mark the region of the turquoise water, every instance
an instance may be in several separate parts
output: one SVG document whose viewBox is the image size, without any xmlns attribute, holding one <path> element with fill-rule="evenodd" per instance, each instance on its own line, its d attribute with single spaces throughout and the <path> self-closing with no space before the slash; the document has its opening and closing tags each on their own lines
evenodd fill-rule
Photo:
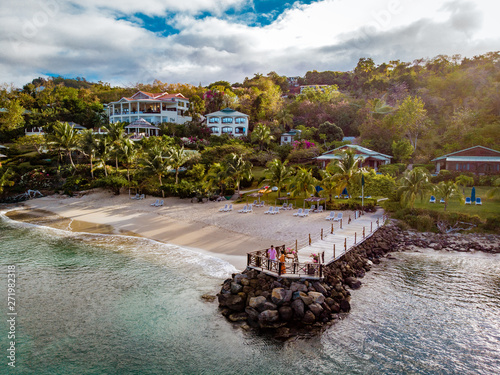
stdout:
<svg viewBox="0 0 500 375">
<path fill-rule="evenodd" d="M 9 368 L 5 354 L 0 360 L 0 374 L 496 374 L 500 366 L 500 257 L 486 254 L 455 254 L 436 252 L 396 254 L 398 260 L 385 262 L 368 273 L 360 290 L 352 292 L 352 312 L 321 337 L 282 344 L 234 328 L 217 312 L 217 304 L 204 302 L 200 297 L 205 293 L 216 294 L 223 280 L 235 271 L 232 266 L 220 260 L 177 247 L 137 238 L 107 235 L 78 234 L 13 222 L 1 215 L 0 220 L 1 267 L 0 294 L 2 317 L 0 325 L 0 346 L 4 354 L 9 347 L 7 336 L 7 266 L 15 264 L 17 269 L 16 300 L 18 312 L 16 330 L 16 369 Z"/>
</svg>

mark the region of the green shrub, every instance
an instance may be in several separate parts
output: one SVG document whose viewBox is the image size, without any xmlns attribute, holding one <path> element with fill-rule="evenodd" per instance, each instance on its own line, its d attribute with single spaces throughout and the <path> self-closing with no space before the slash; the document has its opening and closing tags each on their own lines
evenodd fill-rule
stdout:
<svg viewBox="0 0 500 375">
<path fill-rule="evenodd" d="M 399 176 L 406 168 L 406 165 L 402 163 L 394 163 L 396 164 L 391 164 L 379 166 L 377 171 L 383 174 L 388 175 L 395 177 Z"/>
<path fill-rule="evenodd" d="M 481 226 L 483 230 L 491 231 L 494 233 L 499 233 L 500 231 L 500 217 L 488 217 L 485 223 Z"/>
<path fill-rule="evenodd" d="M 116 195 L 120 195 L 120 189 L 128 185 L 127 179 L 120 175 L 109 175 L 109 176 L 98 179 L 93 182 L 92 186 L 97 187 L 106 188 L 110 190 Z"/>
</svg>

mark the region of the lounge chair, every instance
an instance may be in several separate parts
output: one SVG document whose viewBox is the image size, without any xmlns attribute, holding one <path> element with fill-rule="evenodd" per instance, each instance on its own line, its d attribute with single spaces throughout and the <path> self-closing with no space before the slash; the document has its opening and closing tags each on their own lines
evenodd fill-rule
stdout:
<svg viewBox="0 0 500 375">
<path fill-rule="evenodd" d="M 467 204 L 471 205 L 471 198 L 470 197 L 466 197 L 465 199 L 465 203 L 467 206 Z"/>
<path fill-rule="evenodd" d="M 158 206 L 159 202 L 159 198 L 158 200 L 157 198 L 155 202 L 150 205 L 152 206 Z"/>
<path fill-rule="evenodd" d="M 245 213 L 253 212 L 252 208 L 252 204 L 249 204 L 247 208 L 244 212 Z"/>
<path fill-rule="evenodd" d="M 442 198 L 439 200 L 441 201 L 439 202 L 444 204 L 445 202 L 446 201 Z"/>
<path fill-rule="evenodd" d="M 279 214 L 280 207 L 276 206 L 275 208 L 274 206 L 274 211 L 272 212 L 273 216 L 275 214 Z"/>
<path fill-rule="evenodd" d="M 316 208 L 315 204 L 314 206 L 313 204 L 310 209 L 310 212 L 314 212 Z"/>
<path fill-rule="evenodd" d="M 291 203 L 289 203 L 287 207 L 287 210 L 293 210 L 293 204 Z"/>
<path fill-rule="evenodd" d="M 288 206 L 287 203 L 283 203 L 282 208 L 283 210 L 287 210 Z"/>
<path fill-rule="evenodd" d="M 226 205 L 224 207 L 219 209 L 219 212 L 226 212 L 228 208 L 228 204 L 224 204 Z"/>
<path fill-rule="evenodd" d="M 327 216 L 325 220 L 333 220 L 335 217 L 335 212 L 333 211 L 331 211 L 329 216 Z"/>
<path fill-rule="evenodd" d="M 478 205 L 482 205 L 482 203 L 481 198 L 477 197 L 479 198 L 476 198 L 475 204 Z"/>
<path fill-rule="evenodd" d="M 227 209 L 225 209 L 225 212 L 228 212 L 233 210 L 233 206 L 231 203 L 228 208 L 227 206 Z"/>
<path fill-rule="evenodd" d="M 269 209 L 263 213 L 267 214 L 272 214 L 273 212 L 273 206 L 269 206 Z"/>
<path fill-rule="evenodd" d="M 243 208 L 243 209 L 238 210 L 239 213 L 245 213 L 247 209 L 247 205 L 246 204 Z"/>
<path fill-rule="evenodd" d="M 145 194 L 141 194 L 139 198 L 137 199 L 141 200 L 145 199 Z"/>
<path fill-rule="evenodd" d="M 343 217 L 343 213 L 338 213 L 337 217 L 332 220 L 334 221 L 341 221 Z"/>
<path fill-rule="evenodd" d="M 159 204 L 155 206 L 159 207 L 164 205 L 164 200 L 160 200 L 160 202 L 158 203 Z"/>
<path fill-rule="evenodd" d="M 430 203 L 436 203 L 436 198 L 433 196 L 431 196 L 429 202 Z M 470 202 L 470 199 L 469 200 Z"/>
<path fill-rule="evenodd" d="M 302 210 L 303 212 L 302 208 L 299 208 L 297 212 L 292 215 L 294 216 L 298 216 L 302 215 Z"/>
<path fill-rule="evenodd" d="M 323 207 L 324 206 L 320 205 L 317 210 L 316 212 L 318 213 L 322 213 L 323 211 Z"/>
<path fill-rule="evenodd" d="M 298 216 L 302 217 L 309 216 L 310 209 L 305 209 L 303 213 Z"/>
<path fill-rule="evenodd" d="M 130 198 L 132 199 L 136 199 L 136 200 L 140 199 L 140 194 L 138 193 L 134 196 Z"/>
</svg>

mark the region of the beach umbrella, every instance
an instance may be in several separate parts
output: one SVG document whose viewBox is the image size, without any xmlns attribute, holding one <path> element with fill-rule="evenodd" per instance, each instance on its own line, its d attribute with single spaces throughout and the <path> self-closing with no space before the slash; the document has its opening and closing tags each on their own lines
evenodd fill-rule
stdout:
<svg viewBox="0 0 500 375">
<path fill-rule="evenodd" d="M 342 195 L 348 195 L 348 193 L 347 188 L 344 188 L 341 194 Z"/>
<path fill-rule="evenodd" d="M 475 202 L 476 198 L 476 194 L 475 187 L 472 187 L 471 196 L 471 202 Z"/>
</svg>

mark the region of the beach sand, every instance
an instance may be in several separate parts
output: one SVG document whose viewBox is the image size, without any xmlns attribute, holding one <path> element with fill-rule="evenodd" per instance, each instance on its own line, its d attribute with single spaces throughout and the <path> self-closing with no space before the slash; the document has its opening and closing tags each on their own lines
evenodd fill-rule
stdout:
<svg viewBox="0 0 500 375">
<path fill-rule="evenodd" d="M 238 269 L 245 269 L 247 252 L 265 249 L 273 245 L 294 245 L 297 239 L 301 244 L 307 241 L 309 234 L 317 238 L 322 228 L 327 232 L 332 224 L 325 220 L 327 213 L 312 214 L 304 218 L 293 217 L 295 211 L 284 211 L 277 215 L 266 215 L 267 206 L 254 209 L 254 212 L 245 214 L 236 212 L 245 204 L 234 204 L 233 212 L 218 212 L 224 206 L 225 202 L 191 203 L 190 199 L 165 198 L 163 207 L 150 206 L 157 198 L 151 197 L 141 200 L 132 200 L 127 194 L 115 195 L 105 190 L 92 190 L 79 197 L 70 197 L 62 195 L 54 195 L 24 202 L 23 209 L 9 212 L 8 217 L 17 220 L 36 222 L 61 229 L 94 233 L 111 233 L 142 236 L 151 239 L 188 248 L 219 257 L 231 263 Z"/>
</svg>

